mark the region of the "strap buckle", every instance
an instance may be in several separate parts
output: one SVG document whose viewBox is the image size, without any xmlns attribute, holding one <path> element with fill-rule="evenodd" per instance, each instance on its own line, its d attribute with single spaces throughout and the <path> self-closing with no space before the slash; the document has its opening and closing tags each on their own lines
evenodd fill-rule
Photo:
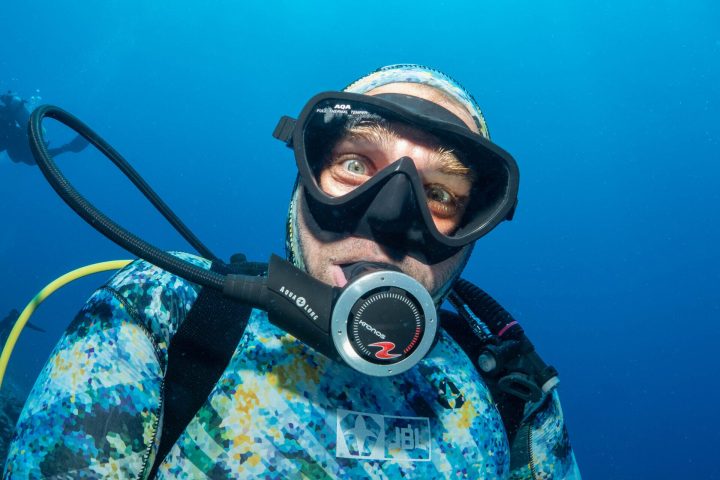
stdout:
<svg viewBox="0 0 720 480">
<path fill-rule="evenodd" d="M 273 132 L 273 137 L 284 142 L 290 148 L 292 148 L 292 142 L 294 130 L 295 130 L 296 120 L 288 116 L 282 116 L 278 122 Z"/>
</svg>

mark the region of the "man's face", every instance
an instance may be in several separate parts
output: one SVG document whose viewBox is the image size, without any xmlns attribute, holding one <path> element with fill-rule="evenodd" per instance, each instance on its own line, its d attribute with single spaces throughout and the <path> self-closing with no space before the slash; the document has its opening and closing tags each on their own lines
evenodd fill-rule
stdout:
<svg viewBox="0 0 720 480">
<path fill-rule="evenodd" d="M 443 233 L 448 234 L 458 227 L 472 184 L 472 174 L 452 153 L 443 150 L 435 138 L 419 130 L 402 125 L 390 125 L 389 128 L 360 128 L 352 130 L 334 145 L 318 178 L 319 186 L 330 196 L 341 196 L 354 189 L 382 169 L 402 157 L 412 158 L 425 186 L 428 206 L 436 226 Z M 420 282 L 433 296 L 456 271 L 466 254 L 466 248 L 438 264 L 428 265 L 407 255 L 397 255 L 397 250 L 369 239 L 338 233 L 323 232 L 321 240 L 314 232 L 321 231 L 309 211 L 301 188 L 298 205 L 298 232 L 307 270 L 314 277 L 328 284 L 341 287 L 348 283 L 340 266 L 362 261 L 379 262 L 394 265 Z M 477 128 L 468 112 L 458 103 L 446 97 L 436 89 L 424 85 L 407 83 L 394 83 L 371 90 L 368 95 L 383 93 L 402 93 L 429 100 L 451 111 L 477 133 Z"/>
</svg>

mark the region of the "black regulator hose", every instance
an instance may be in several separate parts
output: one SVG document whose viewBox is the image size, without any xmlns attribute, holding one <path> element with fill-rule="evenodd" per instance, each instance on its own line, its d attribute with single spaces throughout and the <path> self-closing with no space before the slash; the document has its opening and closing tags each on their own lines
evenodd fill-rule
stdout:
<svg viewBox="0 0 720 480">
<path fill-rule="evenodd" d="M 119 153 L 95 132 L 71 114 L 57 107 L 50 105 L 43 105 L 34 110 L 30 117 L 28 128 L 31 150 L 41 171 L 57 193 L 78 215 L 108 238 L 135 255 L 161 268 L 195 283 L 221 291 L 243 302 L 253 306 L 263 306 L 257 300 L 263 298 L 264 278 L 239 275 L 224 275 L 204 269 L 182 260 L 161 250 L 121 227 L 86 200 L 71 184 L 58 168 L 47 149 L 42 128 L 42 120 L 47 117 L 57 120 L 84 137 L 119 168 L 187 241 L 204 257 L 210 260 L 219 261 L 181 221 Z"/>
<path fill-rule="evenodd" d="M 487 326 L 493 335 L 500 336 L 510 339 L 518 339 L 524 335 L 524 331 L 519 323 L 513 318 L 511 314 L 500 305 L 497 301 L 484 291 L 469 281 L 459 278 L 453 286 L 453 291 L 458 294 L 465 303 L 472 306 L 473 311 Z"/>
</svg>

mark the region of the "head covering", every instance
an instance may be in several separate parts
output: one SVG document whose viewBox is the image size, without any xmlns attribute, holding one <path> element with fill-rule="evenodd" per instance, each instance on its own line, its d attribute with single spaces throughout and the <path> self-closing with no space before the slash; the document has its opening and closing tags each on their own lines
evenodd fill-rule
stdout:
<svg viewBox="0 0 720 480">
<path fill-rule="evenodd" d="M 489 134 L 485 120 L 481 110 L 473 96 L 456 81 L 447 75 L 437 70 L 424 66 L 409 64 L 397 64 L 379 68 L 375 71 L 353 82 L 343 90 L 347 92 L 363 94 L 381 86 L 394 83 L 416 83 L 426 85 L 440 90 L 463 105 L 473 118 L 482 136 L 489 140 Z"/>
<path fill-rule="evenodd" d="M 460 103 L 472 117 L 482 136 L 489 140 L 489 135 L 486 123 L 481 110 L 471 94 L 456 81 L 444 73 L 429 67 L 411 64 L 397 64 L 382 67 L 367 75 L 353 82 L 343 90 L 347 92 L 363 94 L 371 90 L 384 85 L 396 83 L 417 83 L 436 88 Z M 306 269 L 297 228 L 298 217 L 297 212 L 298 206 L 299 178 L 295 184 L 289 208 L 286 229 L 286 252 L 288 259 L 297 267 L 305 271 Z M 440 305 L 454 282 L 459 276 L 466 264 L 472 250 L 474 243 L 463 249 L 463 257 L 459 263 L 454 274 L 436 292 L 432 292 L 436 305 Z"/>
</svg>

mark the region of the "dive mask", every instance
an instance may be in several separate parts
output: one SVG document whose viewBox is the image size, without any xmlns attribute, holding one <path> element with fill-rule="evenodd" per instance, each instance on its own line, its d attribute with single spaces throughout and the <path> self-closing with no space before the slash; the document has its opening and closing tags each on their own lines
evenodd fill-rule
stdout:
<svg viewBox="0 0 720 480">
<path fill-rule="evenodd" d="M 293 148 L 301 181 L 310 213 L 323 231 L 368 238 L 429 264 L 443 261 L 490 231 L 501 221 L 512 218 L 517 201 L 519 174 L 517 166 L 511 155 L 482 136 L 474 132 L 455 114 L 431 101 L 405 94 L 385 93 L 372 96 L 343 92 L 327 92 L 316 95 L 306 104 L 297 120 L 283 116 L 272 135 Z M 421 132 L 436 152 L 447 152 L 462 166 L 472 184 L 467 198 L 455 199 L 463 212 L 452 230 L 438 228 L 430 203 L 437 200 L 435 196 L 449 194 L 443 190 L 431 191 L 436 186 L 427 184 L 412 158 L 405 156 L 378 165 L 367 179 L 340 196 L 331 196 L 320 187 L 320 174 L 334 161 L 333 152 L 341 142 L 357 137 L 359 131 L 373 131 L 371 129 L 394 132 Z M 376 160 L 368 155 L 363 160 L 372 163 Z"/>
</svg>

